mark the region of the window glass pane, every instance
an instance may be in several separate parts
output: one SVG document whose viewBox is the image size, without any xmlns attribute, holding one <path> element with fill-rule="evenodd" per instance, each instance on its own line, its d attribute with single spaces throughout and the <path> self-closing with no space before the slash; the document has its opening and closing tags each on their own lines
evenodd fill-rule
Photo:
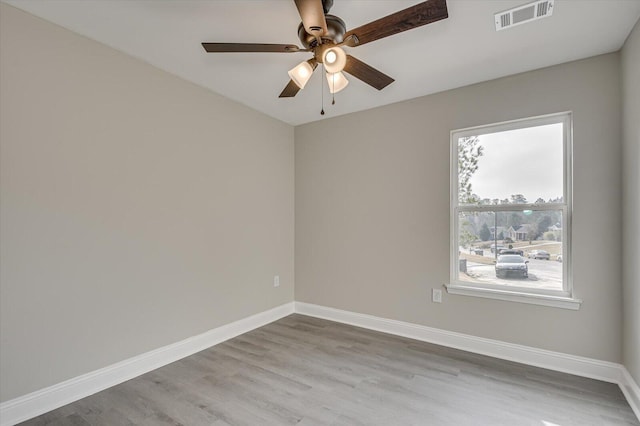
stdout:
<svg viewBox="0 0 640 426">
<path fill-rule="evenodd" d="M 458 241 L 459 245 L 458 280 L 464 282 L 548 290 L 563 290 L 563 219 L 561 210 L 512 210 L 499 212 L 490 211 L 460 212 L 458 218 Z"/>
<path fill-rule="evenodd" d="M 556 202 L 562 202 L 564 173 L 563 166 L 563 123 L 544 125 L 458 138 L 458 200 L 461 205 L 490 204 L 510 204 Z"/>
</svg>

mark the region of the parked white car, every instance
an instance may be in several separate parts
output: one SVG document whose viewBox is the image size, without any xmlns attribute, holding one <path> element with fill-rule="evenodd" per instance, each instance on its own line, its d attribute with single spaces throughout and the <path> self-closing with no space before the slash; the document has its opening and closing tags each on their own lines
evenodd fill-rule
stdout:
<svg viewBox="0 0 640 426">
<path fill-rule="evenodd" d="M 543 250 L 533 250 L 528 253 L 528 258 L 539 259 L 550 260 L 550 254 L 547 252 Z"/>
<path fill-rule="evenodd" d="M 495 269 L 496 277 L 500 278 L 509 276 L 510 275 L 524 278 L 528 278 L 528 261 L 526 261 L 524 257 L 516 254 L 509 254 L 505 255 L 499 255 L 495 265 Z"/>
</svg>

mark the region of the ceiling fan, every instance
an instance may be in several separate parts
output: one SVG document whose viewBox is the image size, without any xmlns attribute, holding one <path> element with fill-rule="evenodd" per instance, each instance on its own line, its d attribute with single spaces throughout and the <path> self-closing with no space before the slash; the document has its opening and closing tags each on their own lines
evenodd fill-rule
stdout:
<svg viewBox="0 0 640 426">
<path fill-rule="evenodd" d="M 394 79 L 350 55 L 346 54 L 342 46 L 355 47 L 447 18 L 448 14 L 446 0 L 428 0 L 408 8 L 348 31 L 343 20 L 328 13 L 333 4 L 333 0 L 294 0 L 302 21 L 298 28 L 298 36 L 304 48 L 289 44 L 227 43 L 203 42 L 202 45 L 208 53 L 249 52 L 294 53 L 301 52 L 309 52 L 313 54 L 312 58 L 299 64 L 288 73 L 291 79 L 278 97 L 294 97 L 306 84 L 319 63 L 324 65 L 330 92 L 336 93 L 345 88 L 348 82 L 342 71 L 347 73 L 380 90 L 392 83 Z"/>
</svg>

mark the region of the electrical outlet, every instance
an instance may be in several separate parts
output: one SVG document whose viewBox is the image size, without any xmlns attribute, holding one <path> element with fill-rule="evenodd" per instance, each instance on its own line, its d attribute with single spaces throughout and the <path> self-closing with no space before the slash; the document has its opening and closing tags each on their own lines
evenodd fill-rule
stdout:
<svg viewBox="0 0 640 426">
<path fill-rule="evenodd" d="M 435 303 L 442 303 L 442 290 L 440 289 L 432 289 L 432 301 Z"/>
<path fill-rule="evenodd" d="M 276 275 L 275 277 L 274 275 L 273 286 L 275 287 L 279 287 L 280 283 L 280 280 L 278 275 Z"/>
</svg>

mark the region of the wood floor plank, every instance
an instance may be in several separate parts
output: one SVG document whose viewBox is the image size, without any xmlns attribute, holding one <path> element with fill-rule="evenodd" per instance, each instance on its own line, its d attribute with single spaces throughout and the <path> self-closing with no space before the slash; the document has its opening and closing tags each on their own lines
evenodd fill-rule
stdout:
<svg viewBox="0 0 640 426">
<path fill-rule="evenodd" d="M 551 371 L 333 322 L 299 315 L 292 315 L 280 320 L 24 423 L 28 425 L 213 425 L 217 426 L 242 425 L 449 425 L 462 426 L 537 425 L 640 425 L 618 387 L 612 384 Z"/>
</svg>

